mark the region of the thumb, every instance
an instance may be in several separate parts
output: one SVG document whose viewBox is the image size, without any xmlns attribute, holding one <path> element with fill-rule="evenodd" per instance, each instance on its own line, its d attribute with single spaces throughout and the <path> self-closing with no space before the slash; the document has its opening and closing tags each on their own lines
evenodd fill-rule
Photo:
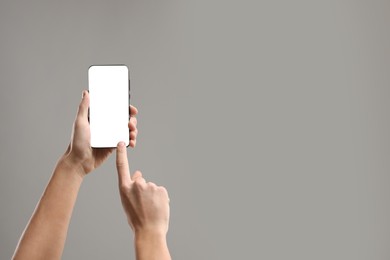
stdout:
<svg viewBox="0 0 390 260">
<path fill-rule="evenodd" d="M 88 91 L 84 90 L 82 94 L 82 99 L 79 105 L 78 110 L 77 117 L 83 119 L 88 119 L 88 115 L 89 101 L 89 95 Z"/>
<path fill-rule="evenodd" d="M 130 175 L 129 166 L 127 156 L 127 151 L 124 142 L 119 142 L 117 146 L 116 155 L 116 166 L 118 174 L 118 181 L 120 185 L 123 184 L 128 184 L 132 182 Z"/>
</svg>

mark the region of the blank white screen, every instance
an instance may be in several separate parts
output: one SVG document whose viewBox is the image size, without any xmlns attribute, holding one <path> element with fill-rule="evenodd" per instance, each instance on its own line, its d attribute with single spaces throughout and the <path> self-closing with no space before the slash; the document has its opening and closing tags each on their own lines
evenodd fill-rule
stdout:
<svg viewBox="0 0 390 260">
<path fill-rule="evenodd" d="M 90 101 L 90 120 L 91 142 L 91 147 L 116 147 L 118 142 L 124 141 L 127 147 L 129 143 L 129 131 L 128 127 L 129 113 L 129 74 L 127 66 L 123 65 L 96 65 L 89 68 L 88 74 Z"/>
</svg>

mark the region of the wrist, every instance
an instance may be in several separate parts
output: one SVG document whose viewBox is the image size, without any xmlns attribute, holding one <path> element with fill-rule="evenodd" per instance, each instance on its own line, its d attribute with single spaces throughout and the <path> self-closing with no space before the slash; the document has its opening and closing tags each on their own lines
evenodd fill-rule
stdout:
<svg viewBox="0 0 390 260">
<path fill-rule="evenodd" d="M 85 172 L 84 168 L 81 163 L 77 162 L 77 161 L 72 159 L 72 157 L 66 154 L 59 159 L 58 163 L 58 167 L 64 168 L 70 174 L 76 175 L 82 179 L 84 178 L 87 173 Z"/>
<path fill-rule="evenodd" d="M 136 247 L 142 247 L 142 248 L 149 245 L 150 246 L 154 247 L 165 246 L 166 244 L 166 232 L 161 231 L 157 230 L 139 230 L 134 233 Z"/>
<path fill-rule="evenodd" d="M 144 230 L 135 232 L 135 247 L 136 259 L 171 259 L 168 248 L 166 237 L 166 232 L 163 232 L 155 230 Z"/>
<path fill-rule="evenodd" d="M 137 230 L 134 232 L 135 240 L 141 242 L 144 240 L 148 240 L 165 241 L 166 239 L 166 232 L 162 230 L 154 229 L 152 230 L 148 229 L 150 230 L 141 229 L 143 230 Z"/>
<path fill-rule="evenodd" d="M 167 233 L 166 229 L 153 227 L 154 228 L 138 228 L 134 229 L 134 233 L 135 237 L 166 237 Z"/>
</svg>

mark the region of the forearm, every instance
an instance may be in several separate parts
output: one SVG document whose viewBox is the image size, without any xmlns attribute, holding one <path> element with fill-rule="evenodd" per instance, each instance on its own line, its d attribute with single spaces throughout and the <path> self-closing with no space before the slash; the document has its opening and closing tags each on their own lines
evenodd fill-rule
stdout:
<svg viewBox="0 0 390 260">
<path fill-rule="evenodd" d="M 136 232 L 135 236 L 135 240 L 136 260 L 170 260 L 171 258 L 168 248 L 166 239 L 166 235 L 155 232 Z"/>
<path fill-rule="evenodd" d="M 14 259 L 61 259 L 61 255 L 64 247 L 68 227 L 79 189 L 83 179 L 77 168 L 72 165 L 64 156 L 58 162 L 51 178 L 21 238 L 14 254 Z"/>
</svg>

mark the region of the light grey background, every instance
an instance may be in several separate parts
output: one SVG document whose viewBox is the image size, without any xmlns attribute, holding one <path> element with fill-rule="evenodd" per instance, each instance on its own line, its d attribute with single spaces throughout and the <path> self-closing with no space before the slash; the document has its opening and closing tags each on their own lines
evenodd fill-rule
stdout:
<svg viewBox="0 0 390 260">
<path fill-rule="evenodd" d="M 3 0 L 0 4 L 0 254 L 1 259 L 10 258 L 18 240 L 50 176 L 56 161 L 66 148 L 82 90 L 87 88 L 87 69 L 90 64 L 125 63 L 130 67 L 132 80 L 132 101 L 139 109 L 139 133 L 137 149 L 129 152 L 132 170 L 141 169 L 146 178 L 167 187 L 171 198 L 171 222 L 169 234 L 169 246 L 174 259 L 390 259 L 390 116 L 390 1 L 325 1 L 230 1 L 204 0 L 84 1 L 33 1 Z M 87 177 L 82 185 L 69 230 L 63 259 L 133 259 L 132 236 L 119 201 L 113 156 L 105 165 Z"/>
</svg>

